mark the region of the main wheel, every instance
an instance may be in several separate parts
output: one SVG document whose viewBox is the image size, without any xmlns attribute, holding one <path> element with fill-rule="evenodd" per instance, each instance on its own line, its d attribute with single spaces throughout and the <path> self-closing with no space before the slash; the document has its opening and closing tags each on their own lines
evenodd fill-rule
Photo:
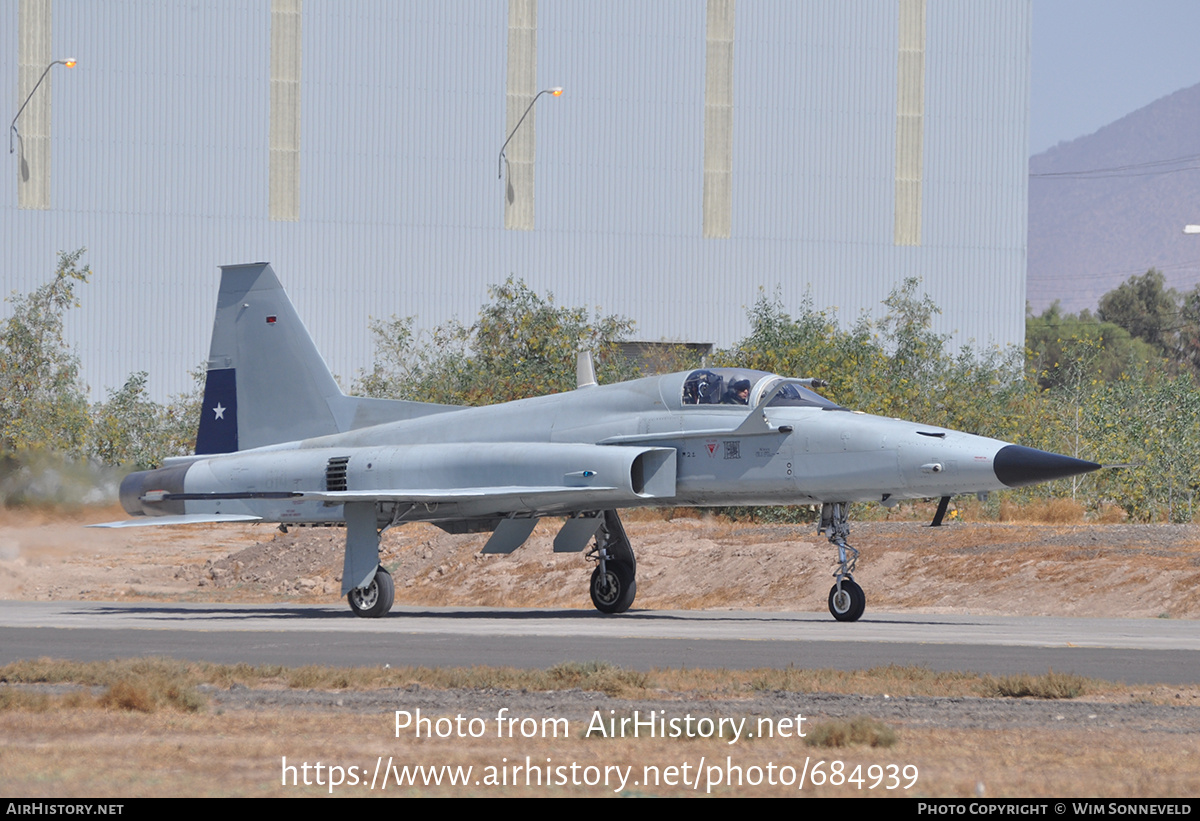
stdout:
<svg viewBox="0 0 1200 821">
<path fill-rule="evenodd" d="M 384 567 L 379 566 L 372 580 L 366 587 L 354 589 L 349 592 L 347 598 L 351 608 L 356 616 L 364 618 L 376 618 L 385 615 L 391 608 L 394 601 L 394 582 L 389 572 Z"/>
<path fill-rule="evenodd" d="M 636 593 L 636 585 L 635 570 L 627 563 L 607 559 L 605 572 L 601 574 L 601 568 L 597 566 L 592 575 L 590 585 L 591 598 L 596 609 L 603 613 L 612 614 L 625 612 L 633 603 Z"/>
<path fill-rule="evenodd" d="M 830 612 L 836 620 L 849 622 L 856 621 L 861 617 L 865 609 L 865 595 L 861 587 L 851 579 L 843 579 L 840 593 L 836 584 L 830 590 L 828 604 Z"/>
</svg>

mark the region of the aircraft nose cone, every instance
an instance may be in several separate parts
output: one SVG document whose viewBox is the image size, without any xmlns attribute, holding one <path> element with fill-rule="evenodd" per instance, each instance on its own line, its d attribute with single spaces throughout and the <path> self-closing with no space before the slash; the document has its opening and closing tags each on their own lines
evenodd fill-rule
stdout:
<svg viewBox="0 0 1200 821">
<path fill-rule="evenodd" d="M 1007 445 L 998 451 L 993 460 L 993 469 L 1000 482 L 1011 487 L 1019 487 L 1098 470 L 1102 465 L 1088 461 L 1018 445 Z"/>
</svg>

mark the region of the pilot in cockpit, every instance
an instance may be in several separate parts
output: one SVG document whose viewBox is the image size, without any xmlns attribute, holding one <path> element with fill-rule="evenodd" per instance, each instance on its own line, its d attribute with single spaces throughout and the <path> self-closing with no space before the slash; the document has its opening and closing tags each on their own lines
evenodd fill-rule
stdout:
<svg viewBox="0 0 1200 821">
<path fill-rule="evenodd" d="M 747 405 L 749 393 L 751 385 L 748 379 L 742 378 L 732 382 L 722 398 L 722 404 L 736 404 Z"/>
</svg>

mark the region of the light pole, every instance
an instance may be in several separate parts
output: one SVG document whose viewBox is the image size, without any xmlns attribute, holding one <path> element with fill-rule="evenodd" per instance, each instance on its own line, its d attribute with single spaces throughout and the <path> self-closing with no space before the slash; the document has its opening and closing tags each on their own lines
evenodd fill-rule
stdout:
<svg viewBox="0 0 1200 821">
<path fill-rule="evenodd" d="M 541 91 L 536 95 L 524 112 L 508 136 L 499 153 L 498 162 L 498 179 L 502 178 L 506 161 L 505 150 L 507 146 L 515 134 L 534 105 L 541 96 L 548 93 L 556 97 L 561 96 L 563 89 L 562 87 L 552 87 Z"/>
<path fill-rule="evenodd" d="M 52 61 L 46 68 L 29 94 L 24 101 L 14 117 L 10 125 L 10 155 L 14 150 L 14 143 L 13 138 L 14 134 L 20 139 L 19 132 L 16 125 L 18 119 L 39 87 L 54 65 L 60 64 L 72 69 L 75 66 L 77 61 L 73 58 L 67 58 L 65 59 Z"/>
</svg>

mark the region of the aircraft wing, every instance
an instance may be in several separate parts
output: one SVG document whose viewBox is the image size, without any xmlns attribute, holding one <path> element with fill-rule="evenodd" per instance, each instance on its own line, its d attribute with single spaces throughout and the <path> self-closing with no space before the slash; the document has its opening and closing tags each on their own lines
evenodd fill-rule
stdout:
<svg viewBox="0 0 1200 821">
<path fill-rule="evenodd" d="M 298 495 L 300 500 L 316 500 L 340 503 L 372 501 L 407 502 L 428 504 L 485 501 L 504 507 L 512 505 L 520 507 L 537 507 L 539 501 L 557 506 L 574 497 L 579 497 L 587 501 L 622 495 L 620 488 L 613 486 L 510 486 L 506 487 L 416 490 L 402 489 L 356 491 L 334 491 L 306 492 Z"/>
<path fill-rule="evenodd" d="M 187 524 L 240 522 L 253 522 L 262 521 L 262 517 L 243 514 L 185 514 L 167 516 L 141 517 L 137 519 L 92 524 L 87 527 L 111 528 L 182 525 Z"/>
<path fill-rule="evenodd" d="M 475 488 L 417 489 L 382 489 L 343 491 L 160 493 L 155 495 L 155 500 L 164 502 L 277 501 L 317 501 L 340 504 L 384 502 L 435 505 L 469 505 L 495 511 L 568 510 L 580 507 L 597 507 L 627 499 L 629 492 L 618 486 L 510 486 Z M 192 514 L 141 517 L 131 520 L 94 524 L 88 526 L 110 528 L 160 526 L 205 523 L 264 521 L 264 517 L 250 514 L 219 514 L 196 513 Z"/>
<path fill-rule="evenodd" d="M 509 487 L 453 489 L 387 489 L 356 491 L 335 491 L 251 493 L 195 493 L 161 494 L 156 499 L 160 501 L 214 502 L 230 500 L 319 501 L 341 504 L 365 502 L 390 502 L 420 504 L 443 504 L 484 503 L 498 510 L 550 508 L 566 508 L 581 504 L 594 506 L 608 499 L 616 500 L 625 497 L 620 488 L 604 486 L 575 487 L 565 486 Z M 93 524 L 87 526 L 111 528 L 179 525 L 184 524 L 263 521 L 263 517 L 249 514 L 215 514 L 198 513 L 190 514 L 140 517 L 136 519 Z"/>
<path fill-rule="evenodd" d="M 569 511 L 583 507 L 594 508 L 628 499 L 629 493 L 619 486 L 512 486 L 481 488 L 423 489 L 384 489 L 353 491 L 265 492 L 160 493 L 155 501 L 170 502 L 270 501 L 323 502 L 342 504 L 384 502 L 432 505 L 454 505 L 492 512 L 531 511 Z M 89 527 L 144 527 L 204 523 L 265 521 L 263 516 L 247 514 L 219 514 L 195 513 L 191 514 L 141 517 L 131 520 L 94 524 Z"/>
<path fill-rule="evenodd" d="M 587 504 L 625 497 L 629 494 L 618 486 L 515 486 L 431 489 L 409 489 L 405 488 L 340 491 L 248 492 L 165 493 L 156 497 L 156 501 L 190 501 L 195 502 L 233 500 L 319 501 L 343 504 L 363 502 L 392 502 L 422 504 L 445 504 L 471 502 L 485 502 L 499 509 L 570 506 L 578 501 Z M 173 517 L 151 517 L 185 519 L 189 516 Z M 248 520 L 259 517 L 241 517 Z M 227 517 L 234 521 L 238 517 Z"/>
</svg>

